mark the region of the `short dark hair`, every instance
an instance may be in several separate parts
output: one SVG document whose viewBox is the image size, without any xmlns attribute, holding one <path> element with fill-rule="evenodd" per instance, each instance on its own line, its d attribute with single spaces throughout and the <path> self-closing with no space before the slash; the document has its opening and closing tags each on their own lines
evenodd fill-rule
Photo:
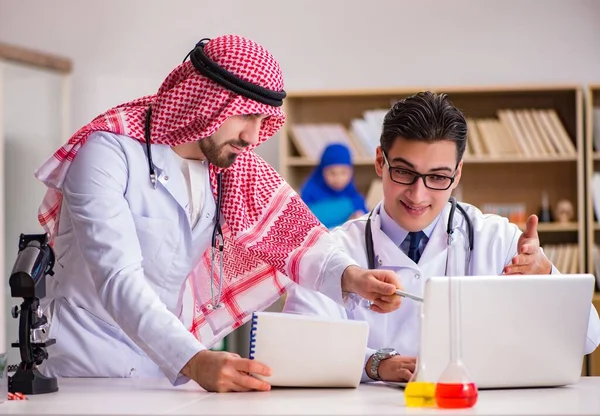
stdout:
<svg viewBox="0 0 600 416">
<path fill-rule="evenodd" d="M 396 102 L 384 118 L 380 142 L 381 148 L 386 154 L 398 137 L 410 140 L 433 141 L 446 140 L 455 141 L 457 150 L 457 162 L 462 159 L 466 147 L 467 131 L 467 124 L 463 113 L 455 107 L 446 94 L 435 94 L 428 91 L 421 92 Z"/>
</svg>

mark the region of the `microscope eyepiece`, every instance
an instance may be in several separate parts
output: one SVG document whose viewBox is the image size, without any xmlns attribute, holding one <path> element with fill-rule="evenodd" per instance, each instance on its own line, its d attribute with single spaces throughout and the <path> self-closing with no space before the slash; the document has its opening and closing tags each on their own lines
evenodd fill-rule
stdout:
<svg viewBox="0 0 600 416">
<path fill-rule="evenodd" d="M 19 246 L 19 252 L 9 279 L 9 283 L 12 297 L 29 298 L 42 298 L 46 296 L 46 291 L 45 278 L 47 274 L 53 275 L 54 255 L 52 248 L 47 244 L 47 235 L 23 235 L 22 233 Z"/>
</svg>

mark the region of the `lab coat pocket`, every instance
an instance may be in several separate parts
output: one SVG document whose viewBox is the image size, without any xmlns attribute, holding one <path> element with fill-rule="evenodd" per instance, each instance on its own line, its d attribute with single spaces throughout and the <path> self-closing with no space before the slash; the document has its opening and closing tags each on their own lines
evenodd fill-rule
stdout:
<svg viewBox="0 0 600 416">
<path fill-rule="evenodd" d="M 99 316 L 99 314 L 92 311 L 87 308 L 76 304 L 65 298 L 63 298 L 61 308 L 62 306 L 61 314 L 66 310 L 90 332 L 99 337 L 107 337 L 114 340 L 122 341 L 124 334 L 123 330 L 115 323 L 110 323 L 105 319 Z"/>
<path fill-rule="evenodd" d="M 98 316 L 98 314 L 72 302 L 66 298 L 56 299 L 56 307 L 51 328 L 51 334 L 56 340 L 53 353 L 49 348 L 49 354 L 52 358 L 50 367 L 51 373 L 66 377 L 128 377 L 130 366 L 126 359 L 126 347 L 123 343 L 124 332 L 117 326 Z"/>
<path fill-rule="evenodd" d="M 177 229 L 177 225 L 174 221 L 166 219 L 146 217 L 132 212 L 132 216 L 134 221 L 142 253 L 144 263 L 153 263 L 157 265 L 163 265 L 168 263 L 175 245 L 171 244 L 172 235 Z"/>
</svg>

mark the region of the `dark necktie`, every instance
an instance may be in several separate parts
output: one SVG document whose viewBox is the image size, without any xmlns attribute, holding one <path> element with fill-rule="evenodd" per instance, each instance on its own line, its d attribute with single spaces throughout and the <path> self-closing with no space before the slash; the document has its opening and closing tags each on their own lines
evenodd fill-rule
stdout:
<svg viewBox="0 0 600 416">
<path fill-rule="evenodd" d="M 425 235 L 423 231 L 417 232 L 410 232 L 408 236 L 410 239 L 410 243 L 408 253 L 408 257 L 416 263 L 418 263 L 420 257 L 419 248 L 419 244 L 421 240 Z"/>
</svg>

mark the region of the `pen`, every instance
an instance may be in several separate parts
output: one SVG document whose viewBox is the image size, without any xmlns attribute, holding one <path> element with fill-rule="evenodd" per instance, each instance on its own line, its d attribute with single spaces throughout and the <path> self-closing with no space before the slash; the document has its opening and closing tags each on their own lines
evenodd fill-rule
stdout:
<svg viewBox="0 0 600 416">
<path fill-rule="evenodd" d="M 423 302 L 423 298 L 420 297 L 406 292 L 401 290 L 399 290 L 397 289 L 395 293 L 400 296 L 408 298 L 419 302 Z"/>
</svg>

